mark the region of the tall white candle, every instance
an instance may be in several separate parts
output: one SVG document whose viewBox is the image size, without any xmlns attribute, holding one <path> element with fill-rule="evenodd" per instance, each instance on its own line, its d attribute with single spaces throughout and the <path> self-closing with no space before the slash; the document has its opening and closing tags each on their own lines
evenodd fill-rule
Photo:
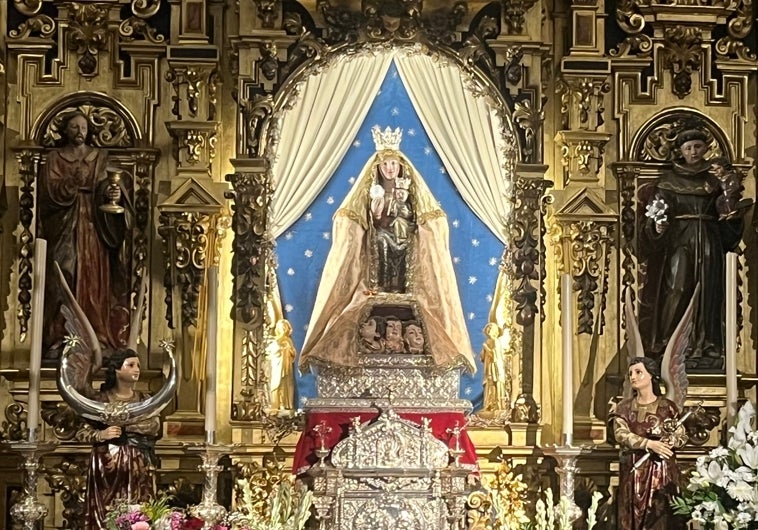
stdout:
<svg viewBox="0 0 758 530">
<path fill-rule="evenodd" d="M 217 317 L 218 295 L 218 266 L 210 266 L 207 273 L 207 333 L 206 338 L 205 409 L 205 420 L 206 442 L 211 444 L 215 442 L 216 416 L 216 368 L 217 346 Z"/>
<path fill-rule="evenodd" d="M 563 413 L 563 445 L 572 445 L 573 441 L 573 327 L 572 280 L 570 274 L 563 274 L 561 278 L 561 317 L 562 339 L 562 360 L 563 382 L 562 391 Z"/>
<path fill-rule="evenodd" d="M 29 370 L 28 422 L 28 435 L 29 441 L 35 441 L 39 422 L 40 394 L 40 378 L 42 351 L 44 311 L 44 300 L 47 244 L 46 240 L 37 238 L 34 244 L 32 301 L 31 338 Z"/>
<path fill-rule="evenodd" d="M 726 255 L 725 299 L 726 312 L 725 333 L 725 357 L 727 420 L 727 425 L 731 427 L 737 414 L 738 398 L 737 371 L 736 360 L 738 332 L 737 321 L 737 254 L 729 251 Z"/>
</svg>

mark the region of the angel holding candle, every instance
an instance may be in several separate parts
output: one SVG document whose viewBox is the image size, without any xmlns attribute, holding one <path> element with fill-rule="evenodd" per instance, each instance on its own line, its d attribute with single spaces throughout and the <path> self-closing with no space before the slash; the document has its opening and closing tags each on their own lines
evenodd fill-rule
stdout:
<svg viewBox="0 0 758 530">
<path fill-rule="evenodd" d="M 688 385 L 684 359 L 693 325 L 693 313 L 699 290 L 698 286 L 688 308 L 675 331 L 663 357 L 661 370 L 656 360 L 644 356 L 636 320 L 632 312 L 630 295 L 627 290 L 626 320 L 630 338 L 628 347 L 632 353 L 628 366 L 628 379 L 634 396 L 622 400 L 611 413 L 614 437 L 621 447 L 619 492 L 618 497 L 618 528 L 625 530 L 676 530 L 685 526 L 673 513 L 670 502 L 678 490 L 679 473 L 674 454 L 675 449 L 683 446 L 688 439 L 679 415 L 685 401 Z M 662 371 L 667 391 L 666 396 L 662 396 L 660 384 Z"/>
<path fill-rule="evenodd" d="M 130 505 L 145 501 L 155 494 L 155 471 L 157 464 L 154 447 L 160 433 L 160 420 L 157 413 L 172 400 L 176 383 L 175 365 L 170 350 L 171 369 L 167 383 L 155 396 L 150 397 L 136 388 L 140 375 L 140 361 L 136 351 L 137 333 L 141 320 L 147 279 L 143 279 L 142 289 L 132 321 L 129 347 L 112 351 L 103 364 L 103 355 L 95 332 L 71 292 L 59 267 L 54 263 L 66 299 L 62 307 L 68 333 L 59 371 L 58 386 L 64 400 L 85 420 L 76 433 L 76 440 L 92 444 L 88 473 L 85 503 L 87 530 L 106 530 L 107 514 L 115 502 L 126 499 Z M 105 379 L 97 393 L 92 387 L 91 378 L 100 368 L 104 363 Z"/>
</svg>

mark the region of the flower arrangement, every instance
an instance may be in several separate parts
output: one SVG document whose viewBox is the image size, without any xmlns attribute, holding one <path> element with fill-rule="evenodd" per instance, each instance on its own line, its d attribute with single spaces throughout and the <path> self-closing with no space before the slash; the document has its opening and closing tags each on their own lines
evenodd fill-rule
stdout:
<svg viewBox="0 0 758 530">
<path fill-rule="evenodd" d="M 232 530 L 301 530 L 309 519 L 312 502 L 312 493 L 300 483 L 295 483 L 290 475 L 284 471 L 283 465 L 271 459 L 264 465 L 254 463 L 243 465 L 235 486 L 237 511 L 229 515 L 228 519 L 232 526 Z"/>
<path fill-rule="evenodd" d="M 510 462 L 502 459 L 496 471 L 489 481 L 485 479 L 484 486 L 495 514 L 493 530 L 503 530 L 518 529 L 530 521 L 526 512 L 525 499 L 527 486 L 523 481 L 521 475 L 514 474 Z"/>
<path fill-rule="evenodd" d="M 753 428 L 753 420 L 756 414 L 753 406 L 749 401 L 739 410 L 737 425 L 730 429 L 731 436 L 726 447 L 720 446 L 710 451 L 708 455 L 698 457 L 695 469 L 691 472 L 686 489 L 681 496 L 671 500 L 676 514 L 688 516 L 697 527 L 709 530 L 758 529 L 758 433 Z"/>
<path fill-rule="evenodd" d="M 572 514 L 575 509 L 568 497 L 562 495 L 557 504 L 554 504 L 554 500 L 552 490 L 547 489 L 544 494 L 545 499 L 539 498 L 536 503 L 536 511 L 535 524 L 532 526 L 537 530 L 572 530 L 574 521 Z M 600 500 L 603 495 L 599 492 L 595 491 L 592 495 L 591 505 L 588 510 L 586 522 L 586 526 L 587 530 L 591 530 L 597 524 L 596 514 Z"/>
<path fill-rule="evenodd" d="M 228 513 L 222 521 L 213 526 L 211 530 L 302 530 L 311 515 L 312 493 L 300 483 L 295 483 L 290 475 L 275 461 L 269 461 L 265 466 L 255 463 L 242 465 L 235 485 L 236 501 L 236 510 Z M 201 530 L 205 524 L 202 520 L 191 515 L 189 510 L 178 509 L 170 506 L 170 497 L 163 493 L 142 504 L 129 504 L 125 501 L 117 501 L 111 508 L 106 525 L 107 530 Z"/>
<path fill-rule="evenodd" d="M 494 514 L 492 530 L 570 530 L 574 527 L 572 515 L 576 508 L 566 497 L 561 497 L 557 504 L 554 501 L 552 490 L 548 489 L 539 497 L 534 506 L 534 521 L 528 516 L 526 502 L 527 486 L 523 481 L 521 475 L 514 474 L 508 461 L 503 459 L 496 471 L 494 477 L 484 483 L 484 488 L 488 495 L 488 500 Z M 597 491 L 593 493 L 586 521 L 586 530 L 592 530 L 596 523 L 596 514 L 602 494 Z"/>
<path fill-rule="evenodd" d="M 129 504 L 125 501 L 117 501 L 110 511 L 106 524 L 107 530 L 192 530 L 202 527 L 202 521 L 186 516 L 183 510 L 170 507 L 168 495 L 160 494 L 154 498 L 141 504 Z"/>
</svg>

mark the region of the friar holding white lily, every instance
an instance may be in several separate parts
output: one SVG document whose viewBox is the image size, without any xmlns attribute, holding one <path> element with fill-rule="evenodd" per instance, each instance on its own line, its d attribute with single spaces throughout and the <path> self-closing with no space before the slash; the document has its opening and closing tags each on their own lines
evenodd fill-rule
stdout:
<svg viewBox="0 0 758 530">
<path fill-rule="evenodd" d="M 627 346 L 632 355 L 628 365 L 628 379 L 633 396 L 622 400 L 611 414 L 615 440 L 621 446 L 620 467 L 620 482 L 617 501 L 618 527 L 622 530 L 677 530 L 684 527 L 684 521 L 673 514 L 670 502 L 678 493 L 680 473 L 675 461 L 674 450 L 685 445 L 687 437 L 680 413 L 683 407 L 688 387 L 684 358 L 693 324 L 693 314 L 699 291 L 698 285 L 686 311 L 675 331 L 664 355 L 660 369 L 658 361 L 643 355 L 642 345 L 628 290 L 625 310 L 630 339 Z M 663 370 L 667 396 L 662 395 L 660 383 Z"/>
</svg>

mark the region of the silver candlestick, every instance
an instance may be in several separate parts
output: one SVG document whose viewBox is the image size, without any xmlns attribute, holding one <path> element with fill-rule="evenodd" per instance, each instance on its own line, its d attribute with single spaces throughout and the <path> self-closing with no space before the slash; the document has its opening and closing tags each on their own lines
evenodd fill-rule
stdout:
<svg viewBox="0 0 758 530">
<path fill-rule="evenodd" d="M 58 442 L 17 441 L 19 442 L 7 442 L 6 446 L 12 451 L 21 454 L 24 460 L 22 467 L 24 472 L 24 490 L 23 495 L 19 501 L 13 505 L 10 511 L 12 518 L 22 524 L 24 530 L 33 530 L 37 528 L 37 522 L 45 518 L 48 512 L 47 507 L 38 501 L 37 490 L 38 473 L 42 456 L 47 453 L 52 452 L 55 448 Z"/>
<path fill-rule="evenodd" d="M 592 449 L 588 446 L 579 447 L 571 445 L 570 438 L 565 445 L 547 447 L 543 448 L 544 454 L 555 458 L 558 464 L 556 471 L 560 477 L 560 494 L 561 498 L 566 498 L 568 503 L 568 510 L 567 517 L 572 522 L 580 518 L 582 514 L 581 510 L 576 504 L 574 500 L 575 486 L 575 477 L 580 468 L 577 465 L 577 458 L 581 455 L 590 453 Z M 555 508 L 556 512 L 556 516 L 560 517 L 562 508 L 560 502 Z"/>
<path fill-rule="evenodd" d="M 223 466 L 218 464 L 219 459 L 230 451 L 232 446 L 221 444 L 204 444 L 186 446 L 186 450 L 191 453 L 198 453 L 203 462 L 198 468 L 205 476 L 201 503 L 190 508 L 190 513 L 204 522 L 203 530 L 210 530 L 223 519 L 226 514 L 226 508 L 218 503 L 217 498 L 218 474 L 223 470 Z"/>
</svg>

